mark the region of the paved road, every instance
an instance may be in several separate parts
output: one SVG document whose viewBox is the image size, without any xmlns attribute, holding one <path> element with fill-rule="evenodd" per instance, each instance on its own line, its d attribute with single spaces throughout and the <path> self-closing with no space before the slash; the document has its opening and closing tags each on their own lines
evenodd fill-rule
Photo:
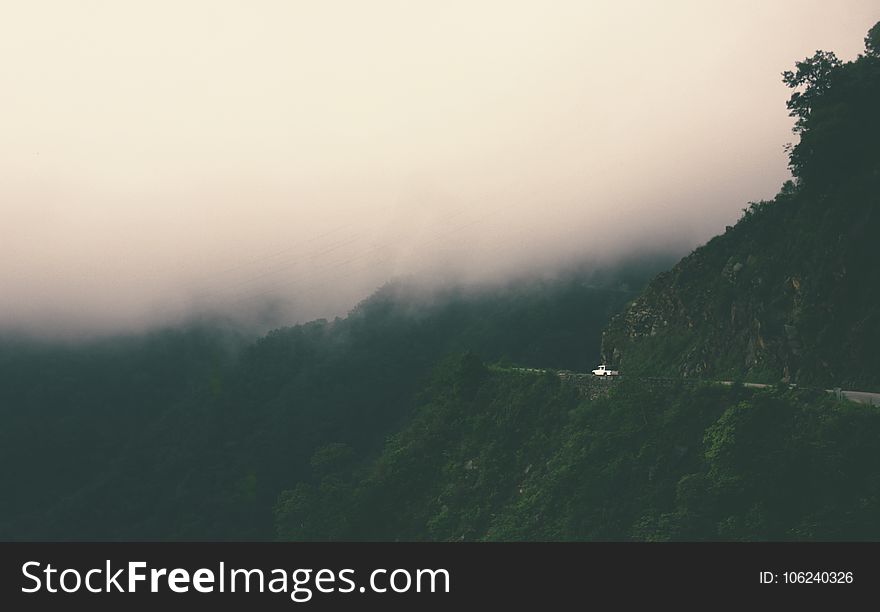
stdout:
<svg viewBox="0 0 880 612">
<path fill-rule="evenodd" d="M 872 405 L 880 406 L 880 393 L 874 393 L 858 391 L 840 390 L 839 393 L 843 396 L 852 401 Z M 837 390 L 826 390 L 830 393 L 837 393 Z"/>
<path fill-rule="evenodd" d="M 872 405 L 880 406 L 880 393 L 874 393 L 870 392 L 835 389 L 826 389 L 827 393 L 834 394 L 840 398 L 844 397 L 851 401 Z M 743 387 L 756 388 L 766 388 L 774 385 L 755 383 L 743 383 Z M 733 381 L 718 381 L 724 385 L 732 385 Z"/>
<path fill-rule="evenodd" d="M 872 405 L 880 406 L 880 393 L 874 393 L 870 392 L 835 389 L 826 389 L 827 393 L 834 394 L 840 398 L 844 397 L 851 401 Z M 759 388 L 765 388 L 771 386 L 767 384 L 751 383 L 743 383 L 744 387 Z M 721 384 L 730 385 L 734 383 L 728 381 L 721 381 Z"/>
<path fill-rule="evenodd" d="M 750 383 L 744 382 L 746 383 L 742 383 L 744 387 L 753 388 L 766 388 L 772 385 L 767 384 L 755 383 Z M 730 386 L 734 384 L 733 381 L 717 381 L 723 385 Z"/>
<path fill-rule="evenodd" d="M 852 401 L 876 406 L 880 406 L 880 393 L 835 389 L 826 389 L 827 392 Z M 557 372 L 561 377 L 569 379 L 593 379 L 594 377 L 588 373 L 581 373 L 566 371 Z M 543 373 L 549 371 L 544 369 L 528 368 L 511 368 L 511 370 L 532 373 Z M 767 388 L 775 385 L 757 383 L 749 383 L 747 382 L 742 385 L 749 388 Z M 720 384 L 729 386 L 734 383 L 731 381 L 716 381 Z"/>
</svg>

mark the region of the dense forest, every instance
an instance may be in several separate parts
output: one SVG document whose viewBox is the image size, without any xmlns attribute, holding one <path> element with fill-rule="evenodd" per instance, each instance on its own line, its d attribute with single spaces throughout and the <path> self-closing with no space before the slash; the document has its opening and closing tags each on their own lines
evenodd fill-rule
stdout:
<svg viewBox="0 0 880 612">
<path fill-rule="evenodd" d="M 597 360 L 602 327 L 651 277 L 671 262 L 667 255 L 649 255 L 599 270 L 592 267 L 493 287 L 453 287 L 429 290 L 404 283 L 385 286 L 343 318 L 277 329 L 255 340 L 211 321 L 134 337 L 65 344 L 8 338 L 0 344 L 0 487 L 13 494 L 0 496 L 0 539 L 215 539 L 272 538 L 272 508 L 280 491 L 311 478 L 309 461 L 316 449 L 330 443 L 344 444 L 361 458 L 377 455 L 385 438 L 407 421 L 416 404 L 415 399 L 438 359 L 468 349 L 502 363 L 583 370 Z"/>
<path fill-rule="evenodd" d="M 880 233 L 880 23 L 868 33 L 864 55 L 844 64 L 829 52 L 818 52 L 783 75 L 798 142 L 789 148 L 793 177 L 773 200 L 748 205 L 740 221 L 674 265 L 666 256 L 643 256 L 599 270 L 591 268 L 494 287 L 427 289 L 404 283 L 387 285 L 343 317 L 277 329 L 255 340 L 218 324 L 204 323 L 137 336 L 68 344 L 9 337 L 0 342 L 0 539 L 573 540 L 880 540 L 880 411 L 830 396 L 823 386 L 880 389 L 880 274 L 875 237 Z M 601 354 L 624 372 L 619 380 L 567 383 L 557 370 L 585 371 Z M 772 383 L 762 390 L 744 386 L 743 381 Z"/>
<path fill-rule="evenodd" d="M 316 482 L 299 485 L 281 496 L 276 511 L 278 533 L 283 539 L 452 540 L 839 540 L 880 539 L 880 452 L 880 413 L 874 408 L 837 401 L 824 392 L 791 390 L 787 386 L 759 391 L 738 386 L 676 384 L 670 387 L 626 380 L 598 398 L 584 397 L 552 373 L 537 375 L 488 367 L 470 353 L 438 366 L 424 402 L 409 424 L 387 442 L 382 455 L 365 467 L 356 465 L 348 448 L 333 444 L 317 450 L 311 462 Z"/>
</svg>

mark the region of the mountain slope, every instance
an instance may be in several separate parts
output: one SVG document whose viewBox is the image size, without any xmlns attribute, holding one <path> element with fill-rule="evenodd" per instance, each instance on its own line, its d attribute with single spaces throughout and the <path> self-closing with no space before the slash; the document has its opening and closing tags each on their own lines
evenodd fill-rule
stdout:
<svg viewBox="0 0 880 612">
<path fill-rule="evenodd" d="M 658 386 L 633 379 L 621 381 L 606 397 L 585 398 L 555 376 L 489 369 L 471 354 L 441 365 L 411 421 L 387 441 L 380 457 L 359 468 L 350 461 L 332 461 L 340 449 L 322 448 L 312 462 L 316 480 L 283 493 L 275 509 L 279 537 L 291 540 L 771 540 L 880 540 L 876 516 L 880 508 L 880 413 L 868 407 L 841 402 L 821 391 L 778 389 L 754 390 L 739 386 L 703 385 Z"/>
<path fill-rule="evenodd" d="M 340 447 L 321 448 L 312 459 L 313 479 L 283 493 L 276 506 L 276 529 L 283 539 L 452 540 L 880 540 L 880 410 L 839 400 L 822 390 L 778 385 L 763 390 L 702 382 L 694 378 L 797 382 L 802 386 L 844 386 L 871 390 L 880 386 L 880 200 L 880 24 L 870 31 L 867 54 L 848 65 L 821 51 L 783 77 L 796 90 L 789 103 L 800 139 L 789 157 L 795 177 L 773 201 L 752 204 L 739 222 L 659 276 L 607 326 L 602 338 L 604 358 L 626 374 L 616 381 L 592 381 L 608 392 L 583 395 L 551 373 L 488 367 L 470 353 L 439 367 L 411 421 L 387 441 L 378 458 L 360 463 L 339 459 Z M 665 381 L 639 375 L 666 375 Z"/>
<path fill-rule="evenodd" d="M 0 487 L 11 494 L 0 497 L 0 539 L 266 539 L 273 535 L 272 506 L 281 490 L 311 479 L 309 457 L 326 444 L 342 444 L 360 457 L 373 457 L 386 437 L 405 423 L 434 364 L 448 354 L 472 348 L 491 360 L 503 359 L 523 365 L 583 369 L 596 358 L 603 326 L 670 258 L 662 256 L 632 260 L 601 272 L 574 272 L 551 279 L 523 281 L 499 287 L 424 291 L 405 284 L 384 287 L 344 318 L 278 329 L 251 343 L 210 324 L 125 339 L 118 338 L 68 345 L 8 340 L 0 343 L 0 460 L 16 469 L 0 470 Z"/>
<path fill-rule="evenodd" d="M 627 373 L 775 382 L 781 380 L 808 385 L 873 390 L 880 389 L 880 163 L 880 58 L 870 54 L 844 65 L 820 54 L 797 65 L 799 73 L 819 70 L 815 64 L 829 63 L 825 80 L 793 94 L 792 113 L 798 118 L 799 143 L 790 150 L 796 182 L 787 183 L 773 201 L 752 203 L 738 223 L 699 248 L 657 279 L 611 323 L 603 335 L 603 358 Z M 809 109 L 799 108 L 797 101 L 812 92 Z M 792 73 L 790 85 L 803 85 Z"/>
</svg>

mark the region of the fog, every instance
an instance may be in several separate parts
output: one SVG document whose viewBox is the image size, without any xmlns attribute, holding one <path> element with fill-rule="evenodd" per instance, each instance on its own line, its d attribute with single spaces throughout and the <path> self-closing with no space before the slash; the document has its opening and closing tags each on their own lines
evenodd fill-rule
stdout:
<svg viewBox="0 0 880 612">
<path fill-rule="evenodd" d="M 341 1 L 37 1 L 5 4 L 0 14 L 0 219 L 0 328 L 46 334 L 110 333 L 172 323 L 206 312 L 275 324 L 344 313 L 383 282 L 405 275 L 428 283 L 497 281 L 586 261 L 600 265 L 635 251 L 670 250 L 685 252 L 734 222 L 748 201 L 771 197 L 788 176 L 783 145 L 793 139 L 780 73 L 819 47 L 853 59 L 866 32 L 880 17 L 876 0 L 695 2 L 448 0 L 443 2 Z"/>
</svg>

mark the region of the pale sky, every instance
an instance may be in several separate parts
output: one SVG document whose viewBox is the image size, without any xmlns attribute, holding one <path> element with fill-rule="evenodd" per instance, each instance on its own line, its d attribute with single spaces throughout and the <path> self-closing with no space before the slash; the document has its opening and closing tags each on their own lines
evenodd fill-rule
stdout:
<svg viewBox="0 0 880 612">
<path fill-rule="evenodd" d="M 780 73 L 820 47 L 852 60 L 861 49 L 865 33 L 880 17 L 877 0 L 658 1 L 474 0 L 415 1 L 25 0 L 0 5 L 0 329 L 91 334 L 173 322 L 201 309 L 250 314 L 275 301 L 277 323 L 342 314 L 384 281 L 400 276 L 473 282 L 544 271 L 581 259 L 610 259 L 635 250 L 669 246 L 685 252 L 733 223 L 750 200 L 771 197 L 788 176 L 783 145 L 793 139 Z"/>
</svg>

